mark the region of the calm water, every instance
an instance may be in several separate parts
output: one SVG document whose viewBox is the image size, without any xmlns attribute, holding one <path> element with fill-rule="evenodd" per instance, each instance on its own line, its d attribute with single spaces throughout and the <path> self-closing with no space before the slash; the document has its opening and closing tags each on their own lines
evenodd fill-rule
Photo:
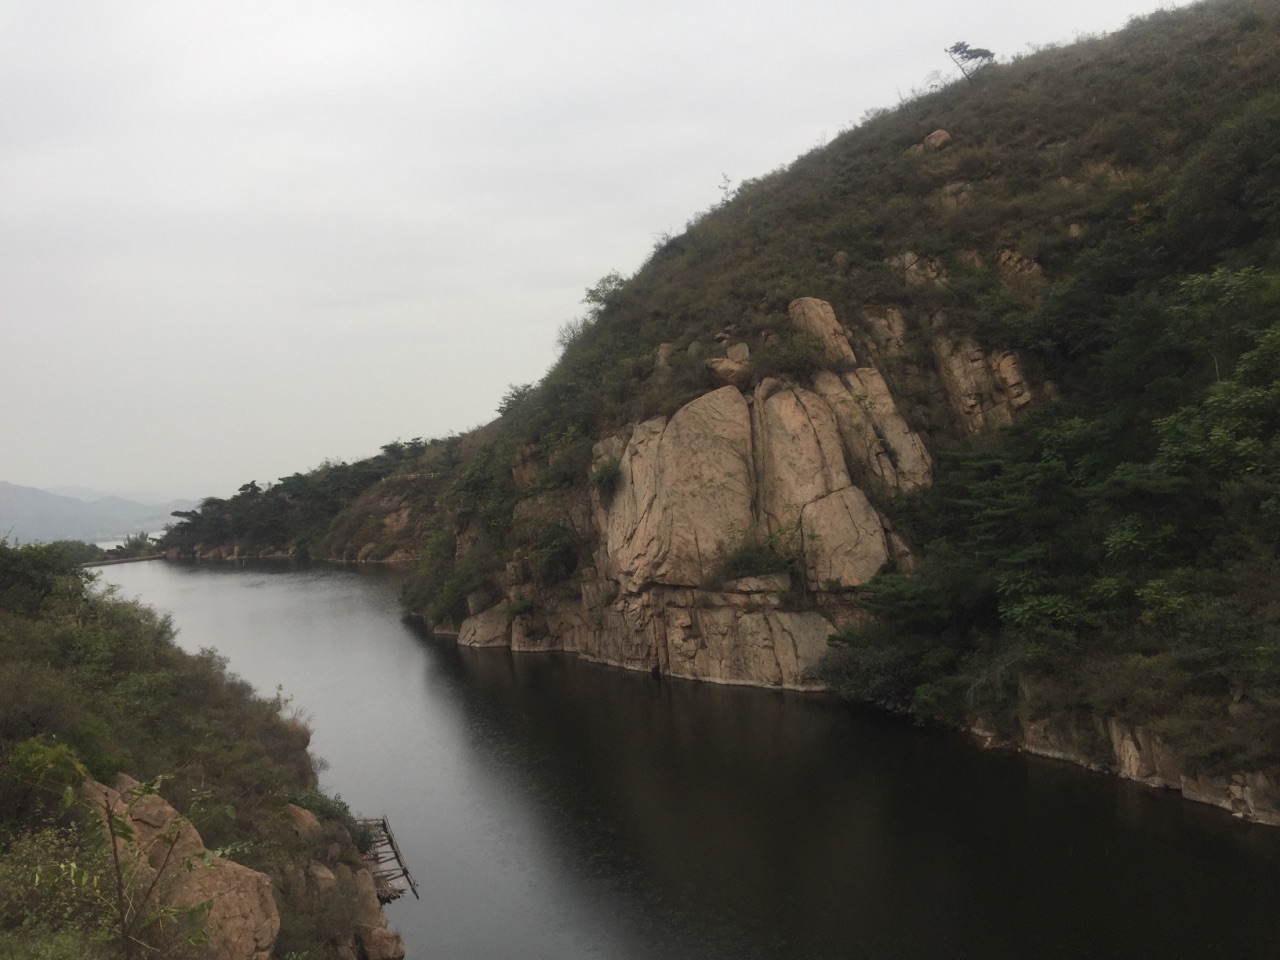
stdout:
<svg viewBox="0 0 1280 960">
<path fill-rule="evenodd" d="M 217 647 L 238 673 L 269 695 L 280 685 L 312 719 L 315 751 L 330 761 L 322 782 L 365 814 L 388 814 L 424 895 L 388 909 L 415 960 L 466 958 L 744 958 L 918 960 L 1080 958 L 1280 957 L 1280 830 L 1250 827 L 1214 810 L 1054 763 L 979 751 L 962 738 L 847 708 L 826 698 L 656 680 L 556 656 L 466 650 L 424 637 L 400 622 L 393 576 L 328 569 L 189 567 L 153 562 L 104 568 L 103 580 L 173 615 L 185 648 Z"/>
</svg>

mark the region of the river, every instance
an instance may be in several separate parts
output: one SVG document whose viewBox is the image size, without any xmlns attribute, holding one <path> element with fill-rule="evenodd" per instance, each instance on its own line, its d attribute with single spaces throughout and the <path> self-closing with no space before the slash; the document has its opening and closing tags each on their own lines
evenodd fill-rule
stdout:
<svg viewBox="0 0 1280 960">
<path fill-rule="evenodd" d="M 814 696 L 656 679 L 554 655 L 466 649 L 425 636 L 400 620 L 393 573 L 327 568 L 189 566 L 151 562 L 106 567 L 101 580 L 172 615 L 184 649 L 213 647 L 266 696 L 281 686 L 314 727 L 313 751 L 329 762 L 321 782 L 367 816 L 387 813 L 422 892 L 387 908 L 415 960 L 581 958 L 727 960 L 956 960 L 960 959 L 1280 957 L 1280 829 L 1246 825 L 1217 810 L 1050 761 L 980 750 L 965 738 Z"/>
</svg>

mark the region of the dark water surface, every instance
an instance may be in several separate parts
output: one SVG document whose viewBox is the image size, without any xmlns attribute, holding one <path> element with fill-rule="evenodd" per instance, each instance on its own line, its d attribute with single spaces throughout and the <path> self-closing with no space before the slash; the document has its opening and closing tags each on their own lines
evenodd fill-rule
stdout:
<svg viewBox="0 0 1280 960">
<path fill-rule="evenodd" d="M 1077 958 L 1274 958 L 1280 955 L 1280 830 L 1243 825 L 1218 811 L 1055 763 L 980 751 L 963 738 L 849 708 L 824 697 L 666 681 L 551 656 L 467 649 L 423 637 L 400 621 L 393 575 L 330 569 L 191 567 L 153 562 L 105 567 L 102 580 L 173 615 L 184 648 L 215 647 L 265 695 L 282 684 L 316 729 L 313 750 L 331 763 L 322 782 L 367 815 L 388 814 L 424 895 L 389 907 L 391 919 L 419 960 L 463 958 L 742 958 L 918 960 Z"/>
</svg>

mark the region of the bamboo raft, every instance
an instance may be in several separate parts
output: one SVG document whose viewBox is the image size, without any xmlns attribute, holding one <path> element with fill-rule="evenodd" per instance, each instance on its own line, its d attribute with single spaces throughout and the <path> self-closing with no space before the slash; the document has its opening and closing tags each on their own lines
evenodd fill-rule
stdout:
<svg viewBox="0 0 1280 960">
<path fill-rule="evenodd" d="M 373 839 L 371 847 L 363 856 L 373 875 L 378 899 L 384 905 L 397 899 L 407 892 L 412 892 L 416 899 L 420 899 L 416 882 L 409 870 L 391 829 L 387 817 L 357 820 L 358 824 L 369 831 Z"/>
</svg>

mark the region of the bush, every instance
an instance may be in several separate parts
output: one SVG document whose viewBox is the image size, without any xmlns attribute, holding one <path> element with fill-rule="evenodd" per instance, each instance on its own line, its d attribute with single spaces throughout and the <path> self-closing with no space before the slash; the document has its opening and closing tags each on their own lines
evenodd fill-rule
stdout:
<svg viewBox="0 0 1280 960">
<path fill-rule="evenodd" d="M 622 475 L 621 464 L 618 459 L 607 459 L 599 464 L 589 477 L 589 484 L 598 494 L 602 505 L 607 508 L 611 503 Z"/>
<path fill-rule="evenodd" d="M 812 337 L 802 333 L 789 331 L 759 346 L 752 353 L 752 370 L 759 378 L 774 377 L 784 378 L 800 383 L 809 382 L 819 372 L 832 366 L 825 356 L 819 343 Z"/>
<path fill-rule="evenodd" d="M 783 547 L 776 535 L 762 540 L 751 538 L 745 539 L 732 549 L 715 568 L 711 579 L 716 584 L 747 577 L 775 573 L 790 572 L 799 567 L 801 559 L 797 552 Z"/>
<path fill-rule="evenodd" d="M 285 797 L 286 801 L 315 813 L 321 819 L 339 822 L 348 832 L 360 852 L 366 852 L 372 846 L 372 836 L 368 829 L 358 823 L 348 804 L 337 793 L 331 796 L 316 788 L 295 788 L 286 792 Z"/>
</svg>

